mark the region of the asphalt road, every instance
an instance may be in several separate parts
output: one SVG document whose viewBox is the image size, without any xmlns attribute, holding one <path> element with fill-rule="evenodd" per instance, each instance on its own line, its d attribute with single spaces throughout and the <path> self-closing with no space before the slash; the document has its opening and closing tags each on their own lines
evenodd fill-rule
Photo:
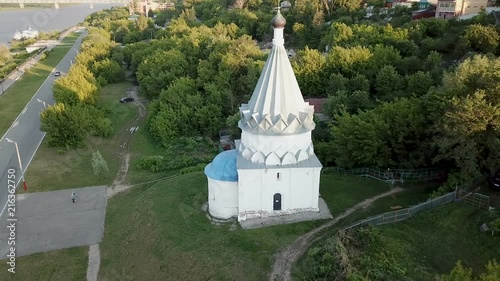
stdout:
<svg viewBox="0 0 500 281">
<path fill-rule="evenodd" d="M 9 169 L 16 169 L 15 178 L 17 189 L 22 188 L 22 176 L 28 167 L 44 137 L 45 133 L 40 130 L 40 113 L 44 108 L 44 104 L 38 100 L 43 101 L 47 105 L 54 103 L 52 89 L 54 82 L 58 77 L 53 76 L 55 71 L 60 71 L 62 76 L 66 73 L 71 65 L 71 61 L 75 58 L 80 47 L 82 39 L 86 33 L 85 30 L 61 61 L 47 78 L 5 134 L 0 140 L 0 219 L 4 220 L 5 216 L 8 193 L 8 173 Z M 14 143 L 10 143 L 5 139 L 8 138 L 18 143 L 23 170 L 23 172 L 20 171 L 19 163 Z M 29 179 L 25 179 L 28 185 L 29 192 Z"/>
</svg>

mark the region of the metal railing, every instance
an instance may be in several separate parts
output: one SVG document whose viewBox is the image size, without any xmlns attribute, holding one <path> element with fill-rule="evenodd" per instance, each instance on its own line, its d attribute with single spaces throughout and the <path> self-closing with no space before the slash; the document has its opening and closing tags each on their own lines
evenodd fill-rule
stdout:
<svg viewBox="0 0 500 281">
<path fill-rule="evenodd" d="M 426 181 L 435 180 L 445 178 L 447 174 L 446 170 L 441 169 L 437 168 L 433 169 L 387 169 L 387 170 L 376 168 L 366 168 L 346 169 L 339 167 L 327 167 L 323 169 L 324 173 L 331 173 L 346 174 L 360 176 L 374 179 L 386 182 L 393 184 L 398 182 L 403 184 L 405 180 L 409 180 Z"/>
<path fill-rule="evenodd" d="M 464 202 L 466 204 L 473 207 L 478 209 L 489 210 L 490 208 L 490 197 L 476 192 L 475 191 L 471 192 L 466 192 L 465 190 L 461 190 L 459 193 L 459 197 L 458 201 Z"/>
<path fill-rule="evenodd" d="M 407 219 L 416 214 L 422 211 L 432 209 L 438 206 L 449 203 L 455 201 L 456 197 L 456 192 L 454 191 L 444 195 L 410 207 L 404 209 L 388 212 L 372 217 L 367 218 L 354 223 L 342 229 L 342 230 L 369 225 L 379 225 L 388 223 L 392 223 L 400 221 Z"/>
</svg>

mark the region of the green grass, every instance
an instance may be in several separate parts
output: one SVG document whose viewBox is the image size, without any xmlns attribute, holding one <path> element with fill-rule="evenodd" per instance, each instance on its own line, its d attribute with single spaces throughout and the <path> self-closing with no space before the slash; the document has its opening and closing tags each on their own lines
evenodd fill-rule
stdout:
<svg viewBox="0 0 500 281">
<path fill-rule="evenodd" d="M 363 209 L 359 209 L 347 217 L 341 220 L 334 226 L 325 230 L 321 239 L 315 242 L 311 247 L 320 246 L 325 240 L 334 235 L 342 228 L 347 226 L 360 220 L 386 212 L 392 211 L 391 207 L 398 206 L 405 208 L 415 205 L 421 202 L 425 202 L 429 197 L 429 195 L 438 185 L 434 183 L 428 184 L 416 184 L 408 185 L 405 190 L 392 196 L 381 198 L 374 202 L 369 206 Z M 371 197 L 379 193 L 385 192 L 389 189 L 388 185 L 378 181 L 371 180 L 355 177 L 336 175 L 331 180 L 343 189 L 344 194 L 350 194 L 349 199 L 359 193 L 358 202 L 362 200 L 363 193 L 361 189 L 351 189 L 349 182 L 357 182 L 361 185 L 363 181 L 367 181 L 366 185 L 376 187 L 380 191 L 374 193 L 370 189 L 371 195 L 366 197 Z M 301 279 L 306 266 L 306 254 L 299 259 L 293 270 L 294 279 Z M 328 200 L 327 203 L 331 211 L 336 209 L 332 205 L 336 204 L 335 197 L 335 193 L 332 193 L 332 201 Z M 322 178 L 322 197 L 326 199 L 324 195 L 326 186 L 329 180 Z M 342 186 L 337 183 L 342 182 L 341 177 L 347 182 Z M 337 208 L 341 211 L 350 206 L 346 204 L 341 208 Z"/>
<path fill-rule="evenodd" d="M 414 185 L 397 194 L 379 199 L 369 206 L 367 208 L 359 210 L 347 218 L 342 221 L 339 225 L 344 226 L 362 219 L 388 212 L 393 211 L 392 207 L 396 207 L 401 206 L 402 208 L 406 208 L 428 200 L 430 195 L 438 186 L 438 185 L 432 183 L 430 184 L 426 184 Z"/>
<path fill-rule="evenodd" d="M 13 274 L 6 270 L 10 267 L 6 264 L 6 260 L 0 260 L 0 280 L 7 281 L 15 280 L 22 281 L 38 280 L 51 281 L 68 281 L 72 280 L 77 281 L 85 280 L 88 261 L 88 247 L 76 247 L 74 248 L 66 249 L 37 254 L 16 258 L 16 272 Z"/>
<path fill-rule="evenodd" d="M 320 182 L 320 190 L 321 196 L 327 204 L 333 216 L 340 214 L 346 209 L 355 205 L 365 199 L 390 190 L 390 185 L 379 181 L 358 177 L 342 175 L 323 175 Z"/>
<path fill-rule="evenodd" d="M 49 56 L 45 60 L 41 61 L 34 66 L 27 72 L 3 94 L 0 97 L 0 135 L 4 135 L 14 121 L 26 105 L 53 70 L 70 49 L 72 45 L 65 45 L 63 46 L 57 46 L 51 51 Z M 78 34 L 72 34 L 64 39 L 63 42 L 70 43 L 75 42 L 78 37 Z"/>
<path fill-rule="evenodd" d="M 479 230 L 480 225 L 491 220 L 486 212 L 475 209 L 460 203 L 450 203 L 431 210 L 424 211 L 407 220 L 392 224 L 381 225 L 376 227 L 379 233 L 376 240 L 383 244 L 374 247 L 346 249 L 350 256 L 350 263 L 355 265 L 359 271 L 366 273 L 358 263 L 360 258 L 372 260 L 373 264 L 384 264 L 388 259 L 392 263 L 391 268 L 406 268 L 406 276 L 412 280 L 433 281 L 436 276 L 449 273 L 457 261 L 461 260 L 463 265 L 472 268 L 475 275 L 484 272 L 485 266 L 489 260 L 498 259 L 498 247 L 500 240 L 498 236 L 492 237 L 490 232 L 482 234 Z M 423 198 L 427 194 L 420 189 L 409 189 L 397 195 L 395 199 L 390 197 L 381 199 L 371 207 L 355 214 L 343 221 L 340 225 L 346 225 L 350 222 L 354 222 L 368 214 L 373 215 L 384 211 L 394 203 L 407 205 L 413 205 L 419 198 Z M 307 273 L 314 262 L 305 254 L 299 261 L 293 272 L 294 279 L 298 280 L 307 279 Z M 312 246 L 314 247 L 322 247 L 326 241 L 336 233 L 340 227 L 329 230 L 326 236 Z M 358 243 L 352 242 L 353 246 Z"/>
<path fill-rule="evenodd" d="M 484 267 L 488 261 L 499 258 L 498 246 L 500 242 L 498 237 L 492 237 L 490 233 L 481 233 L 478 228 L 483 222 L 490 222 L 486 213 L 459 203 L 453 203 L 425 212 L 421 213 L 403 222 L 379 227 L 381 239 L 387 248 L 394 252 L 402 264 L 407 268 L 409 277 L 415 280 L 434 280 L 435 275 L 449 273 L 457 261 L 461 260 L 464 266 L 471 267 L 475 275 L 484 272 Z M 364 253 L 370 255 L 375 253 Z"/>
<path fill-rule="evenodd" d="M 61 40 L 61 44 L 74 44 L 74 42 L 78 39 L 81 34 L 81 33 L 74 32 L 69 34 L 67 36 Z"/>
<path fill-rule="evenodd" d="M 145 128 L 146 126 L 146 122 L 144 119 L 143 122 L 139 123 L 139 130 L 131 141 L 131 154 L 130 171 L 127 176 L 127 181 L 132 184 L 136 184 L 151 181 L 157 180 L 174 175 L 179 173 L 176 171 L 167 171 L 163 172 L 153 173 L 147 170 L 141 170 L 137 168 L 138 164 L 142 156 L 160 155 L 164 153 L 165 148 L 161 147 L 153 142 L 150 136 Z M 180 155 L 183 152 L 179 152 Z"/>
<path fill-rule="evenodd" d="M 174 177 L 157 183 L 134 188 L 126 193 L 109 200 L 106 215 L 106 225 L 104 239 L 100 245 L 101 259 L 100 279 L 135 280 L 265 280 L 273 262 L 273 256 L 278 249 L 291 243 L 300 235 L 320 225 L 323 221 L 307 222 L 276 226 L 252 230 L 228 230 L 232 224 L 212 225 L 200 207 L 207 201 L 207 185 L 205 176 L 201 171 Z M 353 177 L 323 175 L 321 190 L 323 197 L 328 198 L 332 211 L 341 212 L 340 208 L 349 207 L 366 198 L 386 190 L 387 186 L 383 185 L 379 186 L 377 182 Z M 338 200 L 340 207 L 336 206 Z"/>
<path fill-rule="evenodd" d="M 120 149 L 122 134 L 130 134 L 128 131 L 122 132 L 127 129 L 129 121 L 138 113 L 136 107 L 132 104 L 123 104 L 119 103 L 119 98 L 123 96 L 127 89 L 131 86 L 131 82 L 122 82 L 124 83 L 112 84 L 102 88 L 101 102 L 108 112 L 107 116 L 112 120 L 114 129 L 116 133 L 111 138 L 107 139 L 93 137 L 88 140 L 85 148 L 73 150 L 69 150 L 61 154 L 59 148 L 49 148 L 44 141 L 37 152 L 27 171 L 26 178 L 30 192 L 56 190 L 79 187 L 110 184 L 116 176 L 120 163 Z M 94 177 L 91 163 L 91 155 L 93 150 L 100 150 L 108 165 L 110 172 L 107 177 L 101 178 Z"/>
</svg>

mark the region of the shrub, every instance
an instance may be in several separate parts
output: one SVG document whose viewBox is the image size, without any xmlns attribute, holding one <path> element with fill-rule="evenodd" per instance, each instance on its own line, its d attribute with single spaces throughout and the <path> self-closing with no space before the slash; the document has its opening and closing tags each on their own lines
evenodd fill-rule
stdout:
<svg viewBox="0 0 500 281">
<path fill-rule="evenodd" d="M 165 160 L 163 156 L 162 156 L 156 155 L 158 156 L 143 156 L 140 160 L 138 164 L 138 168 L 144 170 L 149 170 L 154 173 L 159 172 L 162 170 L 165 165 Z"/>
<path fill-rule="evenodd" d="M 105 160 L 99 150 L 92 152 L 92 161 L 91 159 L 93 170 L 95 175 L 102 178 L 109 174 L 109 169 Z"/>
<path fill-rule="evenodd" d="M 112 121 L 108 118 L 98 118 L 94 124 L 93 125 L 93 134 L 97 136 L 100 136 L 106 138 L 110 138 L 113 133 Z"/>
</svg>

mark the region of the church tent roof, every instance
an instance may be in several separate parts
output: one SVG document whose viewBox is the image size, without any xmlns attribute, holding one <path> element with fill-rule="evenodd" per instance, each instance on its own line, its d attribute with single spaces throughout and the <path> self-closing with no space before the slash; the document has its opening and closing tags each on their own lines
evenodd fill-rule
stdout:
<svg viewBox="0 0 500 281">
<path fill-rule="evenodd" d="M 239 127 L 244 130 L 255 133 L 273 135 L 303 133 L 314 129 L 315 125 L 313 121 L 314 107 L 305 102 L 301 92 L 288 57 L 288 54 L 284 46 L 283 31 L 286 21 L 278 10 L 277 15 L 273 18 L 272 23 L 274 30 L 273 46 L 251 98 L 248 104 L 242 104 L 240 108 L 241 119 L 239 123 Z"/>
</svg>

